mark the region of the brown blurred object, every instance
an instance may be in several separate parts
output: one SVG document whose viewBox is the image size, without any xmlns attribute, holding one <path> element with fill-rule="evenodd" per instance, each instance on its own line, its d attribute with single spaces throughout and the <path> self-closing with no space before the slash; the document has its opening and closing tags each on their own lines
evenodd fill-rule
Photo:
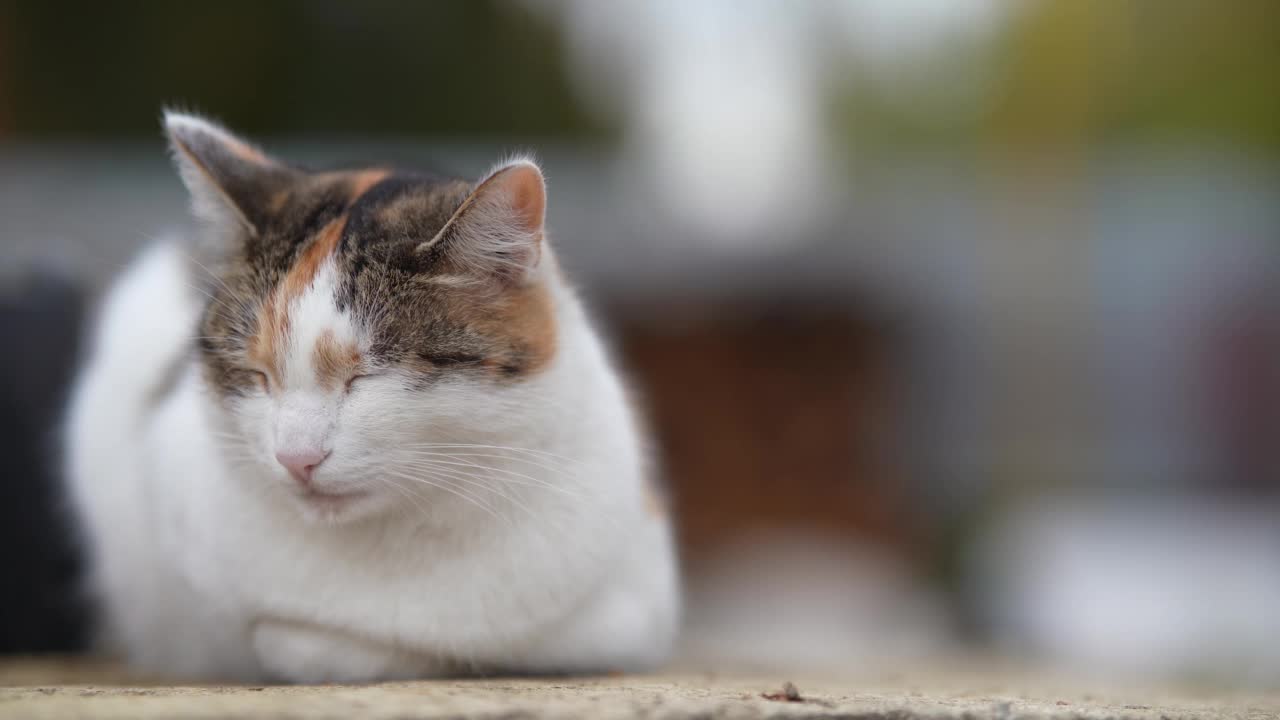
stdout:
<svg viewBox="0 0 1280 720">
<path fill-rule="evenodd" d="M 1280 332 L 1275 321 L 1280 305 L 1280 298 L 1266 279 L 1240 283 L 1229 298 L 1220 299 L 1208 308 L 1209 323 L 1201 344 L 1202 361 L 1201 378 L 1206 393 L 1204 425 L 1215 453 L 1218 471 L 1211 476 L 1227 490 L 1274 498 L 1280 490 L 1280 457 L 1275 440 L 1280 434 Z"/>
<path fill-rule="evenodd" d="M 892 360 L 892 341 L 885 323 L 869 312 L 844 311 L 815 303 L 752 304 L 696 302 L 614 313 L 624 357 L 654 431 L 663 472 L 674 500 L 684 558 L 693 565 L 721 546 L 747 535 L 779 530 L 816 531 L 835 538 L 860 540 L 905 549 L 912 545 L 914 520 L 906 508 L 902 467 L 893 456 L 895 426 L 899 418 L 900 379 Z"/>
</svg>

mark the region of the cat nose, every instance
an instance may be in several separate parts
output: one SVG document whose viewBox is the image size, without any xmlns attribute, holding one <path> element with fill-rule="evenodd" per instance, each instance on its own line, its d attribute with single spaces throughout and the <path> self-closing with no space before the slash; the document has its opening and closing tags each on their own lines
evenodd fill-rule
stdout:
<svg viewBox="0 0 1280 720">
<path fill-rule="evenodd" d="M 314 469 L 328 456 L 329 452 L 316 448 L 315 449 L 293 450 L 283 450 L 276 452 L 275 456 L 277 460 L 289 473 L 295 480 L 305 487 L 310 485 Z"/>
</svg>

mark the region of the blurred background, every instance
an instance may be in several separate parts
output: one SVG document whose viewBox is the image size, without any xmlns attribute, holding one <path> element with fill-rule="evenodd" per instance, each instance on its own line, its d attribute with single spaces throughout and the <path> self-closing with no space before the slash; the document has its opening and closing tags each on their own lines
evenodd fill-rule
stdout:
<svg viewBox="0 0 1280 720">
<path fill-rule="evenodd" d="M 847 667 L 990 655 L 1118 676 L 1280 685 L 1280 4 L 1266 0 L 848 0 L 844 2 L 526 0 L 506 2 L 91 2 L 0 0 L 0 337 L 9 349 L 0 361 L 0 560 L 7 569 L 5 613 L 0 649 L 71 650 L 83 642 L 83 611 L 66 590 L 79 562 L 70 535 L 56 529 L 56 423 L 91 299 L 142 244 L 185 223 L 185 193 L 168 164 L 157 120 L 162 104 L 205 111 L 290 160 L 321 165 L 385 159 L 471 177 L 509 150 L 533 149 L 549 175 L 552 242 L 597 313 L 646 406 L 677 510 L 690 600 L 682 655 L 691 663 Z"/>
</svg>

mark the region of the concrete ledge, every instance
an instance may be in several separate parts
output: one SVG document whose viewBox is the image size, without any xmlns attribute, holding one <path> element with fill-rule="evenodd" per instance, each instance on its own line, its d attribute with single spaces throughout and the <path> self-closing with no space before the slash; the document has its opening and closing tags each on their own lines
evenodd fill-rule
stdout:
<svg viewBox="0 0 1280 720">
<path fill-rule="evenodd" d="M 448 680 L 359 686 L 261 687 L 229 686 L 173 686 L 122 684 L 116 668 L 75 662 L 9 661 L 0 664 L 0 718 L 373 718 L 377 719 L 456 718 L 583 718 L 760 719 L 817 718 L 869 720 L 1067 720 L 1121 718 L 1139 720 L 1261 720 L 1280 717 L 1280 695 L 1209 692 L 1056 690 L 1029 675 L 1026 680 L 1010 679 L 998 672 L 900 674 L 875 680 L 841 680 L 838 675 L 792 677 L 800 697 L 789 699 L 783 688 L 787 678 L 776 674 L 718 674 L 691 672 L 659 675 L 594 678 Z"/>
</svg>

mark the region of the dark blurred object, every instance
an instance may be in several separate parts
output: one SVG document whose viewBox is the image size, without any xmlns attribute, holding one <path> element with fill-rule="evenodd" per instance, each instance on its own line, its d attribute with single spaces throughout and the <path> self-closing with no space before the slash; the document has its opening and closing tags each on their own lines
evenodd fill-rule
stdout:
<svg viewBox="0 0 1280 720">
<path fill-rule="evenodd" d="M 928 530 L 903 455 L 901 424 L 905 421 L 902 317 L 859 295 L 818 296 L 758 289 L 738 297 L 656 302 L 614 315 L 627 365 L 632 370 L 655 433 L 656 449 L 675 501 L 686 594 L 686 624 L 681 653 L 690 663 L 759 669 L 848 667 L 935 655 L 951 637 L 944 611 L 915 571 L 927 552 Z"/>
<path fill-rule="evenodd" d="M 47 275 L 37 275 L 22 284 L 21 291 L 10 289 L 0 295 L 0 334 L 9 350 L 0 354 L 0 567 L 4 567 L 6 592 L 0 593 L 0 653 L 68 652 L 85 648 L 87 636 L 87 613 L 82 594 L 78 590 L 81 558 L 63 500 L 57 433 L 76 361 L 84 306 L 82 294 L 73 286 Z"/>
<path fill-rule="evenodd" d="M 349 133 L 406 135 L 495 136 L 522 142 L 532 137 L 608 135 L 610 125 L 590 115 L 569 88 L 559 32 L 521 3 L 471 0 L 423 3 L 377 0 L 356 4 L 332 0 L 186 4 L 157 1 L 87 3 L 73 0 L 0 0 L 0 135 L 49 138 L 128 136 L 157 140 L 160 103 L 208 112 L 245 133 L 259 136 L 304 128 L 311 134 Z"/>
<path fill-rule="evenodd" d="M 1202 351 L 1205 357 L 1203 374 L 1208 390 L 1206 426 L 1214 456 L 1214 474 L 1224 489 L 1272 499 L 1280 495 L 1280 454 L 1275 443 L 1280 436 L 1280 324 L 1280 298 L 1267 279 L 1234 289 L 1234 294 L 1209 308 L 1210 322 Z"/>
<path fill-rule="evenodd" d="M 900 420 L 898 376 L 893 363 L 891 334 L 873 312 L 802 301 L 761 304 L 744 300 L 730 304 L 690 303 L 675 307 L 616 314 L 627 364 L 634 372 L 657 439 L 662 466 L 676 500 L 683 555 L 694 570 L 704 556 L 745 538 L 776 531 L 818 532 L 906 551 L 915 541 L 902 467 L 894 453 L 895 426 Z"/>
</svg>

